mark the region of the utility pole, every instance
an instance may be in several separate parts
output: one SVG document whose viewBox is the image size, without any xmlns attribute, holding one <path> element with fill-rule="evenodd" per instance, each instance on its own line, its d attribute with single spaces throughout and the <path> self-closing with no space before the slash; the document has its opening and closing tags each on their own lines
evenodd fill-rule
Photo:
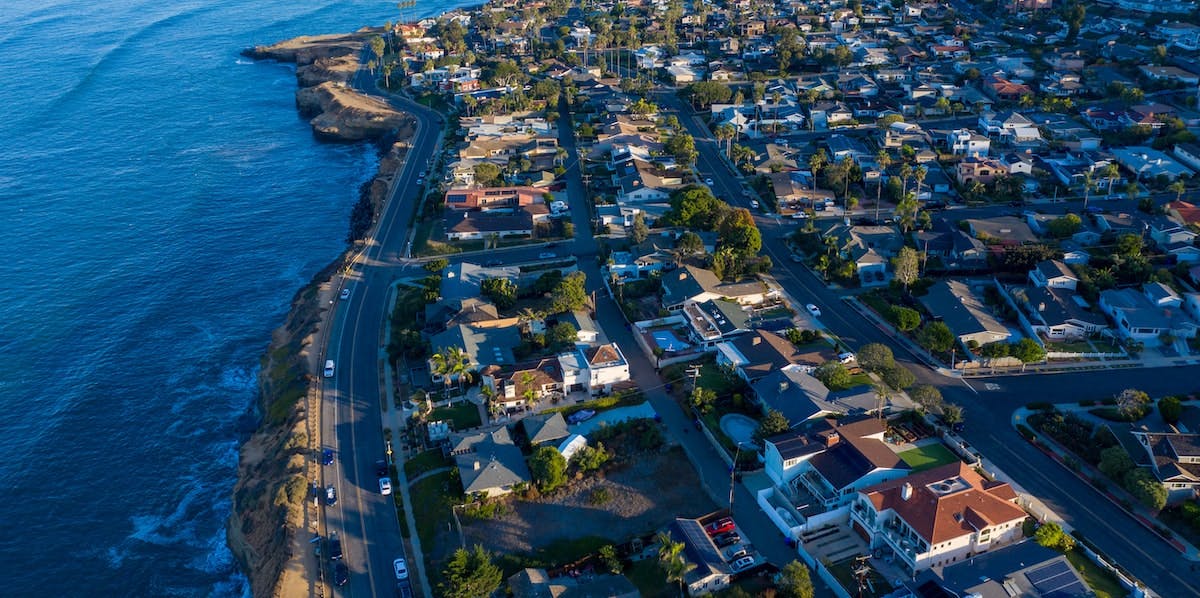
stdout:
<svg viewBox="0 0 1200 598">
<path fill-rule="evenodd" d="M 690 384 L 690 390 L 695 391 L 702 366 L 697 365 L 691 367 L 686 371 L 686 375 L 690 376 L 691 379 Z"/>
</svg>

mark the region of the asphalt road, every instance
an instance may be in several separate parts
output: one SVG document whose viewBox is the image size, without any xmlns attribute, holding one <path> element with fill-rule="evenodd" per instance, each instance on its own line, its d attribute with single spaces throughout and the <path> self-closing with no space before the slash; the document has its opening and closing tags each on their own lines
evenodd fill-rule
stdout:
<svg viewBox="0 0 1200 598">
<path fill-rule="evenodd" d="M 905 348 L 856 312 L 806 268 L 791 261 L 785 238 L 797 225 L 757 213 L 756 219 L 762 233 L 764 252 L 773 259 L 772 275 L 796 301 L 816 304 L 822 309 L 821 323 L 853 348 L 876 341 L 891 346 L 898 360 L 915 373 L 919 382 L 938 386 L 947 400 L 964 407 L 967 425 L 963 437 L 1032 494 L 1040 498 L 1102 550 L 1162 596 L 1200 596 L 1200 581 L 1189 572 L 1193 563 L 1086 484 L 1024 441 L 1009 423 L 1013 410 L 1031 401 L 1067 402 L 1108 397 L 1126 388 L 1140 388 L 1154 396 L 1195 391 L 1200 385 L 1200 366 L 1033 375 L 968 381 L 943 377 L 930 370 Z M 742 194 L 740 179 L 731 171 L 706 127 L 692 118 L 683 103 L 671 94 L 660 94 L 658 104 L 678 112 L 680 120 L 696 140 L 699 156 L 696 169 L 714 179 L 713 192 L 735 206 L 750 208 Z M 1132 208 L 1132 202 L 1115 200 L 1117 206 Z M 987 382 L 999 385 L 997 390 L 987 390 Z M 1012 208 L 991 208 L 992 213 Z"/>
<path fill-rule="evenodd" d="M 325 467 L 324 483 L 336 486 L 339 498 L 337 505 L 325 507 L 324 535 L 336 532 L 341 537 L 350 579 L 346 586 L 334 589 L 337 596 L 394 596 L 397 587 L 391 562 L 406 555 L 392 498 L 380 494 L 374 463 L 385 456 L 380 407 L 382 380 L 381 340 L 389 285 L 403 266 L 397 259 L 403 252 L 411 219 L 420 191 L 415 181 L 435 151 L 441 132 L 441 117 L 429 109 L 404 99 L 391 99 L 396 107 L 413 115 L 418 127 L 411 141 L 410 155 L 367 245 L 364 259 L 357 261 L 351 274 L 334 280 L 352 291 L 348 300 L 334 300 L 335 313 L 326 344 L 326 358 L 336 361 L 335 377 L 325 380 L 321 422 L 321 444 L 336 451 L 335 465 Z M 354 82 L 359 89 L 378 92 L 372 77 L 360 70 Z"/>
</svg>

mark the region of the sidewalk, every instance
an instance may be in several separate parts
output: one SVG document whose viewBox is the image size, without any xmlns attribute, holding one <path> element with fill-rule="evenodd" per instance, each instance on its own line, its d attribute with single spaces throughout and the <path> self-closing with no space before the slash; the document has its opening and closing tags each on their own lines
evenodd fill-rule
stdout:
<svg viewBox="0 0 1200 598">
<path fill-rule="evenodd" d="M 1033 444 L 1080 479 L 1130 515 L 1135 520 L 1148 530 L 1161 537 L 1179 551 L 1183 557 L 1191 561 L 1200 561 L 1200 550 L 1171 529 L 1165 534 L 1156 521 L 1154 512 L 1140 503 L 1139 501 L 1109 478 L 1097 468 L 1071 453 L 1057 442 L 1025 423 L 1035 411 L 1022 407 L 1014 411 L 1010 423 L 1015 428 L 1019 425 L 1023 425 L 1033 433 L 1036 440 Z M 1063 412 L 1086 410 L 1088 408 L 1071 405 L 1055 405 L 1056 409 Z M 1098 488 L 1092 480 L 1106 480 L 1105 488 Z"/>
</svg>

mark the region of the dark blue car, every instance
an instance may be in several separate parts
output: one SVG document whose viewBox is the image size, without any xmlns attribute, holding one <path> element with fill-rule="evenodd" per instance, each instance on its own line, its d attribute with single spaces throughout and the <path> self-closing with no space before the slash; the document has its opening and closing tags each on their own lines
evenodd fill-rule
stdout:
<svg viewBox="0 0 1200 598">
<path fill-rule="evenodd" d="M 322 451 L 322 465 L 329 465 L 333 464 L 334 460 L 334 450 L 327 448 Z"/>
</svg>

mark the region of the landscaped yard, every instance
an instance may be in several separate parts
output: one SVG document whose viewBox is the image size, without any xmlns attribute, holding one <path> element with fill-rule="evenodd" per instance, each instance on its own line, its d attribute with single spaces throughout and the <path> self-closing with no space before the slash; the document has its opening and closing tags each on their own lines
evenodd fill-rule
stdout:
<svg viewBox="0 0 1200 598">
<path fill-rule="evenodd" d="M 645 598 L 664 598 L 678 596 L 678 590 L 667 585 L 665 574 L 655 559 L 647 559 L 632 563 L 630 567 L 626 570 L 625 574 L 638 589 L 640 594 Z"/>
<path fill-rule="evenodd" d="M 1097 598 L 1123 598 L 1129 594 L 1112 573 L 1096 564 L 1085 555 L 1081 549 L 1077 547 L 1066 553 L 1066 557 L 1074 568 L 1079 571 L 1085 582 L 1095 593 Z"/>
<path fill-rule="evenodd" d="M 959 457 L 943 445 L 939 444 L 931 444 L 898 453 L 899 458 L 910 466 L 914 473 L 934 468 L 943 465 L 960 461 Z"/>
<path fill-rule="evenodd" d="M 445 458 L 440 448 L 420 453 L 405 461 L 404 469 L 409 481 L 426 472 L 440 468 L 450 466 L 452 462 Z"/>
<path fill-rule="evenodd" d="M 707 356 L 695 362 L 672 364 L 662 369 L 662 378 L 666 381 L 675 385 L 680 392 L 685 392 L 690 380 L 686 373 L 691 367 L 700 367 L 700 374 L 697 380 L 697 385 L 715 392 L 718 397 L 725 397 L 741 384 L 741 380 L 728 375 L 723 369 L 716 364 L 715 357 Z"/>
<path fill-rule="evenodd" d="M 867 585 L 859 591 L 857 579 L 853 572 L 854 561 L 850 559 L 828 566 L 829 570 L 842 586 L 846 590 L 853 596 L 858 596 L 866 598 L 872 598 L 884 596 L 890 593 L 894 588 L 872 567 L 866 577 Z"/>
<path fill-rule="evenodd" d="M 450 420 L 454 430 L 464 430 L 479 427 L 482 423 L 478 408 L 475 404 L 468 401 L 463 401 L 449 406 L 435 408 L 429 416 L 428 421 Z"/>
<path fill-rule="evenodd" d="M 1087 341 L 1069 341 L 1067 342 L 1056 342 L 1047 344 L 1047 350 L 1053 352 L 1086 353 L 1090 353 L 1095 351 Z"/>
</svg>

